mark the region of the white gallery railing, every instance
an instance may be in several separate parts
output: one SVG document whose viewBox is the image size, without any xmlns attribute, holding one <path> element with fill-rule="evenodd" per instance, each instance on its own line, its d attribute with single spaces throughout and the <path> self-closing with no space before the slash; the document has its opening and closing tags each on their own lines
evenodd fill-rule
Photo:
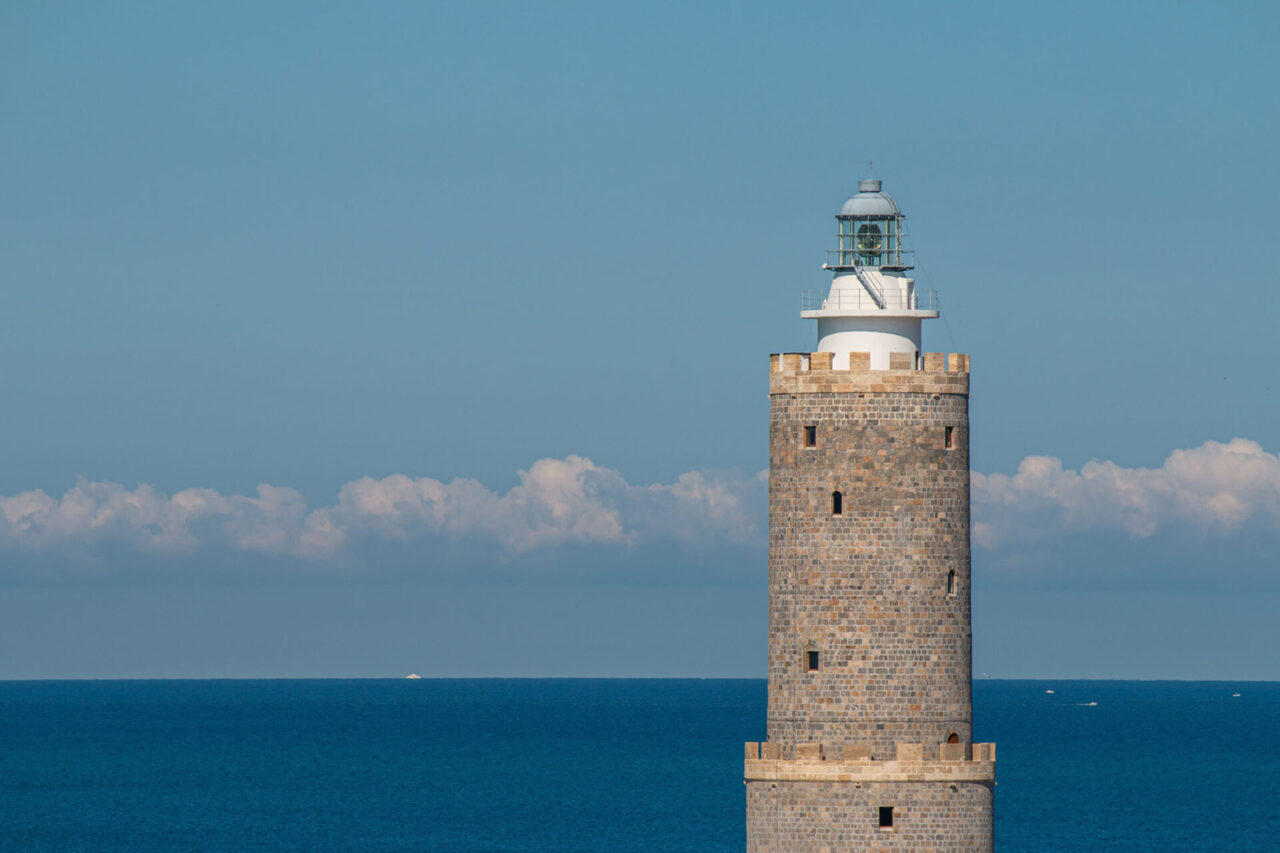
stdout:
<svg viewBox="0 0 1280 853">
<path fill-rule="evenodd" d="M 913 289 L 909 292 L 895 291 L 890 290 L 882 293 L 884 303 L 882 307 L 871 294 L 863 289 L 853 289 L 841 290 L 831 294 L 827 289 L 820 290 L 807 289 L 802 291 L 802 311 L 829 310 L 908 310 L 937 311 L 939 306 L 937 291 L 932 289 Z"/>
</svg>

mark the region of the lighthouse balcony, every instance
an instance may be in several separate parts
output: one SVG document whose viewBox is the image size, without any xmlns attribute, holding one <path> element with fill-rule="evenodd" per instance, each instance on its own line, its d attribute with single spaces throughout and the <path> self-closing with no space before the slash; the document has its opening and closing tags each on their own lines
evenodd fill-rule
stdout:
<svg viewBox="0 0 1280 853">
<path fill-rule="evenodd" d="M 836 290 L 802 290 L 802 317 L 846 316 L 854 312 L 882 315 L 886 313 L 902 316 L 916 316 L 922 318 L 938 317 L 939 303 L 937 290 L 927 289 L 885 290 L 874 294 L 865 288 L 845 288 Z"/>
</svg>

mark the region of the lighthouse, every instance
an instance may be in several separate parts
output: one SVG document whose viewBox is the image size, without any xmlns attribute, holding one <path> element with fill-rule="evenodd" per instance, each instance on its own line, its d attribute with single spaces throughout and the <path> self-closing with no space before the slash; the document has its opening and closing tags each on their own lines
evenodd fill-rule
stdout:
<svg viewBox="0 0 1280 853">
<path fill-rule="evenodd" d="M 767 742 L 746 744 L 747 847 L 757 853 L 859 850 L 992 850 L 995 745 L 972 740 L 969 489 L 969 356 L 922 351 L 922 321 L 940 316 L 937 295 L 914 285 L 912 253 L 904 246 L 906 218 L 879 180 L 865 180 L 836 214 L 837 245 L 823 266 L 832 272 L 830 288 L 803 296 L 802 317 L 817 320 L 817 348 L 810 352 L 774 354 L 770 360 L 769 591 Z"/>
</svg>

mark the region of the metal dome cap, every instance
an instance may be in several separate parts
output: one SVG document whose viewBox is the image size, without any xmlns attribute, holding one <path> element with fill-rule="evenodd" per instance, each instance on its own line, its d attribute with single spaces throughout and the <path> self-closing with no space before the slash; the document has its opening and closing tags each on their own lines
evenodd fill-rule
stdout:
<svg viewBox="0 0 1280 853">
<path fill-rule="evenodd" d="M 896 217 L 901 215 L 900 209 L 889 194 L 882 190 L 882 181 L 874 179 L 860 181 L 857 194 L 852 196 L 845 202 L 838 215 L 856 217 Z"/>
</svg>

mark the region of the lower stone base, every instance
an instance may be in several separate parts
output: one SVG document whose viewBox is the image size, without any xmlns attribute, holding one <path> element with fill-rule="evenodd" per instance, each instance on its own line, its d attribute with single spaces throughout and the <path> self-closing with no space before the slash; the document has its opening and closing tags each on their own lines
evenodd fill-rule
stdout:
<svg viewBox="0 0 1280 853">
<path fill-rule="evenodd" d="M 747 780 L 747 850 L 751 853 L 790 853 L 854 851 L 993 851 L 993 791 L 989 782 L 827 782 Z M 881 827 L 881 808 L 892 808 L 892 827 Z"/>
</svg>

